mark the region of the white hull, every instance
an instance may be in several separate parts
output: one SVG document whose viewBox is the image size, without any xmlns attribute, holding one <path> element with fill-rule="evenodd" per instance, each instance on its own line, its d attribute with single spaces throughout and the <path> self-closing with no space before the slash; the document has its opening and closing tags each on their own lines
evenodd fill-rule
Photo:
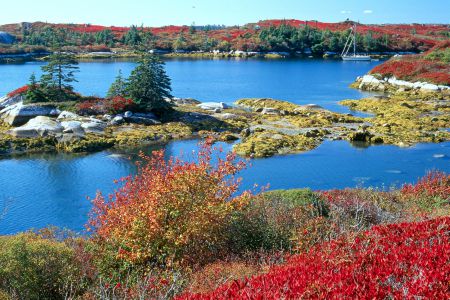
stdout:
<svg viewBox="0 0 450 300">
<path fill-rule="evenodd" d="M 370 56 L 366 56 L 360 55 L 362 56 L 342 56 L 342 59 L 345 61 L 370 61 L 371 59 L 371 57 Z"/>
</svg>

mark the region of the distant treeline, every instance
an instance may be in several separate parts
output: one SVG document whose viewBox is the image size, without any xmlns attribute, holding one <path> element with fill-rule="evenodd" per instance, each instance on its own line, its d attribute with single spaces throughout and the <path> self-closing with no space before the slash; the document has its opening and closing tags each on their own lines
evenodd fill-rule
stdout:
<svg viewBox="0 0 450 300">
<path fill-rule="evenodd" d="M 191 51 L 229 51 L 233 50 L 267 52 L 275 51 L 312 53 L 318 55 L 328 52 L 340 52 L 343 48 L 349 33 L 352 22 L 334 23 L 316 23 L 287 22 L 269 23 L 265 22 L 261 26 L 257 23 L 244 26 L 226 27 L 222 25 L 190 26 L 169 26 L 158 28 L 146 28 L 142 26 L 120 27 L 106 27 L 94 25 L 56 24 L 34 23 L 26 26 L 17 24 L 20 29 L 12 33 L 17 36 L 16 47 L 39 46 L 50 48 L 55 45 L 69 47 L 79 47 L 80 50 L 89 49 L 107 50 L 111 48 L 123 48 L 132 49 L 138 47 L 146 49 L 158 49 L 172 51 L 180 50 Z M 399 25 L 375 26 L 361 25 L 357 40 L 357 47 L 360 52 L 411 51 L 417 52 L 429 49 L 437 42 L 450 37 L 448 29 L 445 25 L 433 26 L 421 25 Z"/>
</svg>

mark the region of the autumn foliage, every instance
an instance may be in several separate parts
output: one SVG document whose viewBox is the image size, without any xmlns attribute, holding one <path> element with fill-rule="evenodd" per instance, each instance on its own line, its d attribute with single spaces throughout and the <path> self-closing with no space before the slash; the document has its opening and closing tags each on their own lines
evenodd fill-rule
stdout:
<svg viewBox="0 0 450 300">
<path fill-rule="evenodd" d="M 93 201 L 94 207 L 90 221 L 90 228 L 100 240 L 115 245 L 118 259 L 136 264 L 202 263 L 220 254 L 225 247 L 223 229 L 229 220 L 232 212 L 239 208 L 248 194 L 234 197 L 240 181 L 233 176 L 244 167 L 243 162 L 235 162 L 235 154 L 228 154 L 224 159 L 218 158 L 217 164 L 213 164 L 211 141 L 206 141 L 196 156 L 196 162 L 183 161 L 173 158 L 165 161 L 163 151 L 154 152 L 151 157 L 140 155 L 144 163 L 138 164 L 138 171 L 136 176 L 124 178 L 122 187 L 106 198 L 100 193 Z"/>
<path fill-rule="evenodd" d="M 286 265 L 274 268 L 267 274 L 227 284 L 208 294 L 187 294 L 177 299 L 347 299 L 361 299 L 412 298 L 443 299 L 448 297 L 448 283 L 450 279 L 450 271 L 448 263 L 450 255 L 450 216 L 421 222 L 395 224 L 375 227 L 353 238 L 345 237 L 318 246 L 305 253 L 292 258 Z"/>
<path fill-rule="evenodd" d="M 13 97 L 17 96 L 18 95 L 22 95 L 26 93 L 28 91 L 29 87 L 30 86 L 27 85 L 23 86 L 12 91 L 7 94 L 7 96 L 12 98 Z"/>
<path fill-rule="evenodd" d="M 435 45 L 435 46 L 423 54 L 417 55 L 408 55 L 398 58 L 393 58 L 377 66 L 369 72 L 372 74 L 378 74 L 386 77 L 390 77 L 394 76 L 398 79 L 406 80 L 414 82 L 417 81 L 423 81 L 438 84 L 450 85 L 450 45 L 448 41 L 444 41 Z"/>
<path fill-rule="evenodd" d="M 401 193 L 406 196 L 418 197 L 423 196 L 438 197 L 450 201 L 450 175 L 443 172 L 435 171 L 433 172 L 428 172 L 426 176 L 418 180 L 417 184 L 405 184 L 402 188 Z"/>
</svg>

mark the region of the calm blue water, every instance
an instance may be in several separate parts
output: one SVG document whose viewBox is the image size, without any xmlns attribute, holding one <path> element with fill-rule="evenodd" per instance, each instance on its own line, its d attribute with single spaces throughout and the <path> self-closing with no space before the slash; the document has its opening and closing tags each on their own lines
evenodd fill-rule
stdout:
<svg viewBox="0 0 450 300">
<path fill-rule="evenodd" d="M 8 234 L 33 228 L 41 228 L 51 224 L 82 231 L 91 205 L 86 196 L 94 197 L 98 190 L 108 193 L 118 186 L 112 180 L 135 172 L 134 161 L 136 157 L 135 152 L 114 152 L 106 151 L 86 156 L 62 155 L 40 155 L 17 159 L 0 160 L 0 205 L 6 206 L 7 210 L 3 220 L 0 220 L 0 234 Z M 344 141 L 335 142 L 327 141 L 313 151 L 295 155 L 279 156 L 268 159 L 251 160 L 249 167 L 240 174 L 243 178 L 242 190 L 252 189 L 255 183 L 263 186 L 270 184 L 271 189 L 302 187 L 310 187 L 314 189 L 326 189 L 361 186 L 374 186 L 387 188 L 406 182 L 412 182 L 424 174 L 425 170 L 438 169 L 450 172 L 450 143 L 437 144 L 420 144 L 410 148 L 401 148 L 393 146 L 375 146 L 367 148 L 357 148 Z M 165 147 L 167 155 L 183 155 L 197 148 L 197 140 L 171 142 Z M 222 143 L 224 150 L 230 150 L 230 145 Z M 440 153 L 439 158 L 433 156 Z"/>
<path fill-rule="evenodd" d="M 231 103 L 241 98 L 252 97 L 269 97 L 301 104 L 315 103 L 337 112 L 348 112 L 347 108 L 336 104 L 341 100 L 351 98 L 356 99 L 362 97 L 363 93 L 357 90 L 349 89 L 348 85 L 354 81 L 356 77 L 366 73 L 380 62 L 345 62 L 338 60 L 319 60 L 315 59 L 285 60 L 236 59 L 224 60 L 188 60 L 167 60 L 166 65 L 167 74 L 172 78 L 173 96 L 195 98 L 201 101 L 221 101 Z M 79 63 L 80 71 L 77 75 L 79 82 L 75 84 L 76 90 L 83 94 L 90 95 L 104 96 L 120 69 L 126 77 L 136 65 L 133 61 L 100 61 Z M 37 77 L 41 74 L 40 67 L 45 64 L 41 62 L 30 62 L 23 64 L 10 64 L 0 65 L 0 96 L 27 83 L 31 74 L 35 72 Z"/>
<path fill-rule="evenodd" d="M 134 161 L 138 150 L 109 151 L 88 155 L 38 155 L 0 159 L 0 234 L 8 234 L 49 225 L 55 225 L 81 231 L 86 221 L 90 206 L 87 196 L 93 197 L 98 190 L 109 193 L 117 186 L 112 181 L 135 172 Z M 244 97 L 271 97 L 301 103 L 316 103 L 337 111 L 346 111 L 335 103 L 341 99 L 362 97 L 361 93 L 347 87 L 357 76 L 366 73 L 376 63 L 346 63 L 338 61 L 304 60 L 263 61 L 259 60 L 196 60 L 167 61 L 168 74 L 173 78 L 174 95 L 195 98 L 206 101 L 231 101 Z M 393 146 L 374 146 L 366 148 L 355 147 L 344 141 L 334 142 L 326 141 L 319 148 L 306 153 L 253 160 L 250 167 L 239 174 L 244 178 L 242 189 L 251 189 L 255 183 L 262 185 L 270 184 L 271 189 L 306 187 L 314 189 L 325 189 L 362 186 L 388 187 L 414 181 L 428 170 L 437 169 L 450 172 L 450 143 L 434 144 L 420 144 L 410 148 L 401 148 Z M 81 63 L 80 81 L 76 89 L 82 93 L 103 95 L 120 68 L 126 75 L 134 65 L 130 62 Z M 0 65 L 0 95 L 25 83 L 31 72 L 39 70 L 40 63 L 28 63 L 20 65 Z M 197 147 L 197 140 L 172 142 L 164 147 L 168 156 L 188 153 Z M 232 147 L 228 144 L 221 144 L 226 151 Z M 149 151 L 158 147 L 144 149 Z"/>
</svg>

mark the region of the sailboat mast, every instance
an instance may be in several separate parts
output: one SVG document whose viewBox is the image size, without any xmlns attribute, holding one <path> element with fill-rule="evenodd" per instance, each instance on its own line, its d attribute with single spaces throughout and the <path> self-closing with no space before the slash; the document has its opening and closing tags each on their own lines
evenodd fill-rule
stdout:
<svg viewBox="0 0 450 300">
<path fill-rule="evenodd" d="M 354 36 L 353 43 L 354 41 L 353 45 L 354 51 L 354 56 L 356 56 L 356 37 L 357 39 L 356 32 L 356 23 L 354 26 Z"/>
</svg>

